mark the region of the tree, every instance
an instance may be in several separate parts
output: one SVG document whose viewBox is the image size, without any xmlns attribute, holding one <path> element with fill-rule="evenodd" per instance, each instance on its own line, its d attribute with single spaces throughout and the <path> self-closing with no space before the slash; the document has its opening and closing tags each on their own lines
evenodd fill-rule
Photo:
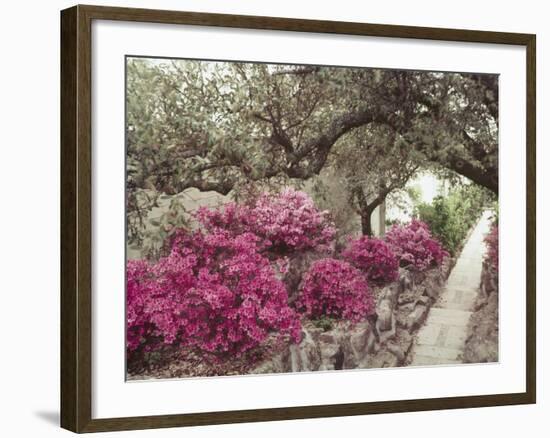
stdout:
<svg viewBox="0 0 550 438">
<path fill-rule="evenodd" d="M 296 177 L 299 169 L 290 165 L 295 148 L 290 144 L 297 144 L 312 134 L 314 125 L 307 123 L 308 119 L 315 119 L 315 125 L 327 124 L 329 115 L 325 110 L 317 112 L 319 103 L 329 92 L 322 75 L 288 74 L 287 67 L 271 66 L 262 64 L 212 63 L 195 61 L 175 61 L 164 63 L 155 63 L 145 59 L 129 59 L 128 64 L 127 105 L 128 111 L 127 136 L 127 150 L 128 228 L 130 236 L 137 239 L 144 224 L 143 212 L 155 206 L 160 193 L 175 194 L 192 187 L 205 191 L 213 190 L 224 195 L 247 182 Z"/>
<path fill-rule="evenodd" d="M 400 119 L 387 120 L 388 125 L 403 136 L 414 148 L 432 162 L 463 176 L 498 195 L 498 79 L 496 75 L 426 73 L 417 77 L 408 78 L 403 88 L 411 95 L 410 99 L 415 103 L 415 109 L 410 116 Z"/>
<path fill-rule="evenodd" d="M 336 147 L 332 158 L 338 174 L 342 175 L 347 187 L 350 202 L 361 219 L 361 228 L 364 235 L 373 236 L 372 215 L 376 208 L 381 205 L 389 194 L 404 188 L 406 184 L 420 167 L 421 158 L 397 135 L 385 126 L 358 129 L 347 135 L 341 146 Z"/>
<path fill-rule="evenodd" d="M 128 159 L 128 210 L 130 219 L 133 211 L 154 205 L 156 193 L 176 194 L 192 186 L 202 191 L 214 190 L 225 195 L 246 182 L 284 181 L 289 178 L 304 180 L 318 174 L 326 164 L 336 144 L 358 129 L 372 128 L 374 132 L 392 131 L 402 145 L 419 154 L 426 160 L 464 176 L 498 194 L 498 83 L 495 75 L 382 70 L 378 69 L 299 66 L 191 61 L 154 62 L 144 59 L 129 59 L 127 96 L 128 114 L 127 137 Z M 147 193 L 147 202 L 139 202 L 141 192 Z M 379 147 L 388 145 L 378 140 Z"/>
</svg>

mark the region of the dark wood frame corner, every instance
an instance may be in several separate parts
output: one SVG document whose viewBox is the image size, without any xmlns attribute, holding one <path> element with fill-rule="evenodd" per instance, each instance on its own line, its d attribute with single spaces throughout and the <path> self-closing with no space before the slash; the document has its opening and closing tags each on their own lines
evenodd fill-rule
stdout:
<svg viewBox="0 0 550 438">
<path fill-rule="evenodd" d="M 75 432 L 87 432 L 278 420 L 476 407 L 536 403 L 536 329 L 535 238 L 536 202 L 535 198 L 536 82 L 535 75 L 536 35 L 509 33 L 324 21 L 263 17 L 88 6 L 79 5 L 61 12 L 61 426 Z M 92 419 L 92 369 L 91 230 L 91 24 L 93 20 L 110 20 L 199 25 L 308 32 L 501 44 L 525 46 L 527 54 L 526 72 L 527 76 L 527 212 L 527 285 L 526 392 L 506 394 L 297 407 L 122 418 Z"/>
</svg>

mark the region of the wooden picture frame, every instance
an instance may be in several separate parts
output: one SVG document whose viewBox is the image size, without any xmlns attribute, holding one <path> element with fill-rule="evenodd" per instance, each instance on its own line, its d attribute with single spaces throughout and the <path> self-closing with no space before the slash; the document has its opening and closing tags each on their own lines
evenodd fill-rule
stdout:
<svg viewBox="0 0 550 438">
<path fill-rule="evenodd" d="M 88 6 L 79 5 L 61 12 L 61 427 L 76 432 L 90 432 L 311 418 L 523 404 L 536 403 L 536 246 L 535 237 L 536 203 L 535 196 L 536 82 L 535 77 L 536 35 L 526 34 L 433 28 L 265 17 Z M 527 180 L 526 291 L 527 316 L 526 321 L 526 392 L 519 393 L 325 405 L 168 415 L 92 419 L 92 277 L 91 273 L 92 221 L 92 159 L 91 155 L 92 111 L 91 73 L 92 69 L 92 20 L 106 20 L 288 31 L 461 42 L 483 43 L 524 46 L 526 50 L 526 109 Z"/>
</svg>

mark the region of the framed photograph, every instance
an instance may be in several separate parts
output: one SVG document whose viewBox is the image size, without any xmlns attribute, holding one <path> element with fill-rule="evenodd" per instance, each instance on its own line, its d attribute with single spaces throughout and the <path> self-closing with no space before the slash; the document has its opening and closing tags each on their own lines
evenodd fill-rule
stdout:
<svg viewBox="0 0 550 438">
<path fill-rule="evenodd" d="M 87 6 L 78 6 L 61 11 L 61 426 L 76 433 L 536 403 L 535 332 L 535 35 L 510 33 Z"/>
</svg>

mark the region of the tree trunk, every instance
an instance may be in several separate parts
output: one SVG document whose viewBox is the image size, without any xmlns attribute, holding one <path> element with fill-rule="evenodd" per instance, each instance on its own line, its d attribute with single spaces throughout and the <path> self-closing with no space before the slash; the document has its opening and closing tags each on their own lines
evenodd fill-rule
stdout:
<svg viewBox="0 0 550 438">
<path fill-rule="evenodd" d="M 372 224 L 372 215 L 377 206 L 381 203 L 377 199 L 374 203 L 368 204 L 366 208 L 361 211 L 361 221 L 362 233 L 363 235 L 372 236 L 374 235 Z"/>
<path fill-rule="evenodd" d="M 370 215 L 365 214 L 361 214 L 361 221 L 362 233 L 363 235 L 372 236 L 373 234 L 372 226 L 371 221 Z"/>
<path fill-rule="evenodd" d="M 366 196 L 361 187 L 358 187 L 354 189 L 353 193 L 357 202 L 359 207 L 358 211 L 361 218 L 362 235 L 373 236 L 373 231 L 371 219 L 372 219 L 372 215 L 375 209 L 384 202 L 386 197 L 390 191 L 389 190 L 385 190 L 369 203 Z"/>
</svg>

